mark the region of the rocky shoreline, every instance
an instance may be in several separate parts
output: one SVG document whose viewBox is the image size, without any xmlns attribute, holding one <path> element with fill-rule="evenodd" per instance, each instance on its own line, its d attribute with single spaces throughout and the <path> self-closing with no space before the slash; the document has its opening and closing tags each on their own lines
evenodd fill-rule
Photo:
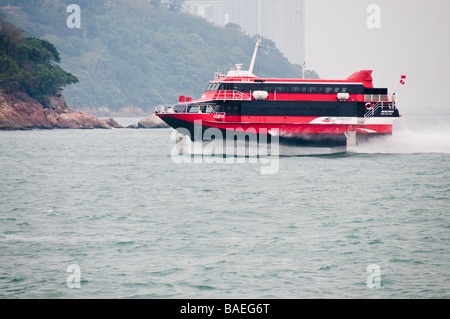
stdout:
<svg viewBox="0 0 450 319">
<path fill-rule="evenodd" d="M 27 95 L 26 93 L 20 92 L 12 94 L 6 94 L 0 91 L 0 130 L 20 130 L 43 129 L 102 129 L 123 128 L 123 126 L 117 123 L 113 118 L 105 119 L 101 119 L 93 115 L 83 112 L 72 110 L 67 104 L 64 97 L 50 97 L 50 106 L 46 108 L 41 104 Z M 128 128 L 161 128 L 168 127 L 165 123 L 154 114 L 143 119 L 137 124 L 128 126 Z"/>
</svg>

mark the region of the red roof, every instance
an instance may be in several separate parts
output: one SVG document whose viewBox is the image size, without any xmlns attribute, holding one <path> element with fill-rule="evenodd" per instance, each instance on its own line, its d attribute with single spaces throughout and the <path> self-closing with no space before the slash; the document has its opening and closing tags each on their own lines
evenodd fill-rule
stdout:
<svg viewBox="0 0 450 319">
<path fill-rule="evenodd" d="M 362 83 L 366 87 L 373 88 L 372 70 L 362 70 L 352 74 L 351 76 L 346 79 L 342 80 L 318 79 L 293 79 L 269 78 L 245 77 L 227 77 L 214 80 L 214 82 L 271 82 L 296 83 L 358 83 Z"/>
</svg>

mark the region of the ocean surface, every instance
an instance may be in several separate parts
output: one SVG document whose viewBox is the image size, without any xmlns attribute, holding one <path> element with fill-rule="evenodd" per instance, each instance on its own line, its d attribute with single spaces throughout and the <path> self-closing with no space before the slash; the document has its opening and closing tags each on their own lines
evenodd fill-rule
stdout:
<svg viewBox="0 0 450 319">
<path fill-rule="evenodd" d="M 257 158 L 252 162 L 198 160 L 180 163 L 174 160 L 172 129 L 54 130 L 0 131 L 0 298 L 281 298 L 450 298 L 450 115 L 428 116 L 410 115 L 396 123 L 393 137 L 363 145 L 348 153 L 316 156 L 282 156 L 277 159 L 277 170 L 270 174 L 262 174 L 263 158 Z M 124 125 L 135 123 L 140 119 L 118 118 L 118 122 Z"/>
</svg>

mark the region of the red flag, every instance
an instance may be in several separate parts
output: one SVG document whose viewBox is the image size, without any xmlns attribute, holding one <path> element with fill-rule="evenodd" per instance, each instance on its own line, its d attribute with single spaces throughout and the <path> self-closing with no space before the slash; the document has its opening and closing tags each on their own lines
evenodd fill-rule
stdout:
<svg viewBox="0 0 450 319">
<path fill-rule="evenodd" d="M 405 75 L 401 75 L 401 76 L 400 82 L 403 86 L 405 83 L 406 76 Z"/>
</svg>

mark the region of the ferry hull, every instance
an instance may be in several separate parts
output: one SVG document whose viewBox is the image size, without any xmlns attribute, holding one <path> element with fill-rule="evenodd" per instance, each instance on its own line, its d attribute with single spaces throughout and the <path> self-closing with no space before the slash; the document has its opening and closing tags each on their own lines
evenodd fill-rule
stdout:
<svg viewBox="0 0 450 319">
<path fill-rule="evenodd" d="M 358 140 L 362 138 L 366 139 L 371 136 L 390 135 L 392 132 L 392 125 L 386 124 L 372 125 L 371 130 L 357 126 L 346 124 L 307 124 L 263 123 L 222 122 L 210 121 L 206 114 L 201 121 L 198 118 L 194 121 L 190 114 L 157 114 L 163 120 L 170 126 L 175 129 L 181 134 L 189 136 L 191 141 L 208 141 L 216 139 L 229 139 L 244 140 L 270 143 L 274 141 L 285 147 L 324 148 L 339 148 L 339 152 L 348 145 L 349 136 L 348 132 L 355 131 Z"/>
</svg>

